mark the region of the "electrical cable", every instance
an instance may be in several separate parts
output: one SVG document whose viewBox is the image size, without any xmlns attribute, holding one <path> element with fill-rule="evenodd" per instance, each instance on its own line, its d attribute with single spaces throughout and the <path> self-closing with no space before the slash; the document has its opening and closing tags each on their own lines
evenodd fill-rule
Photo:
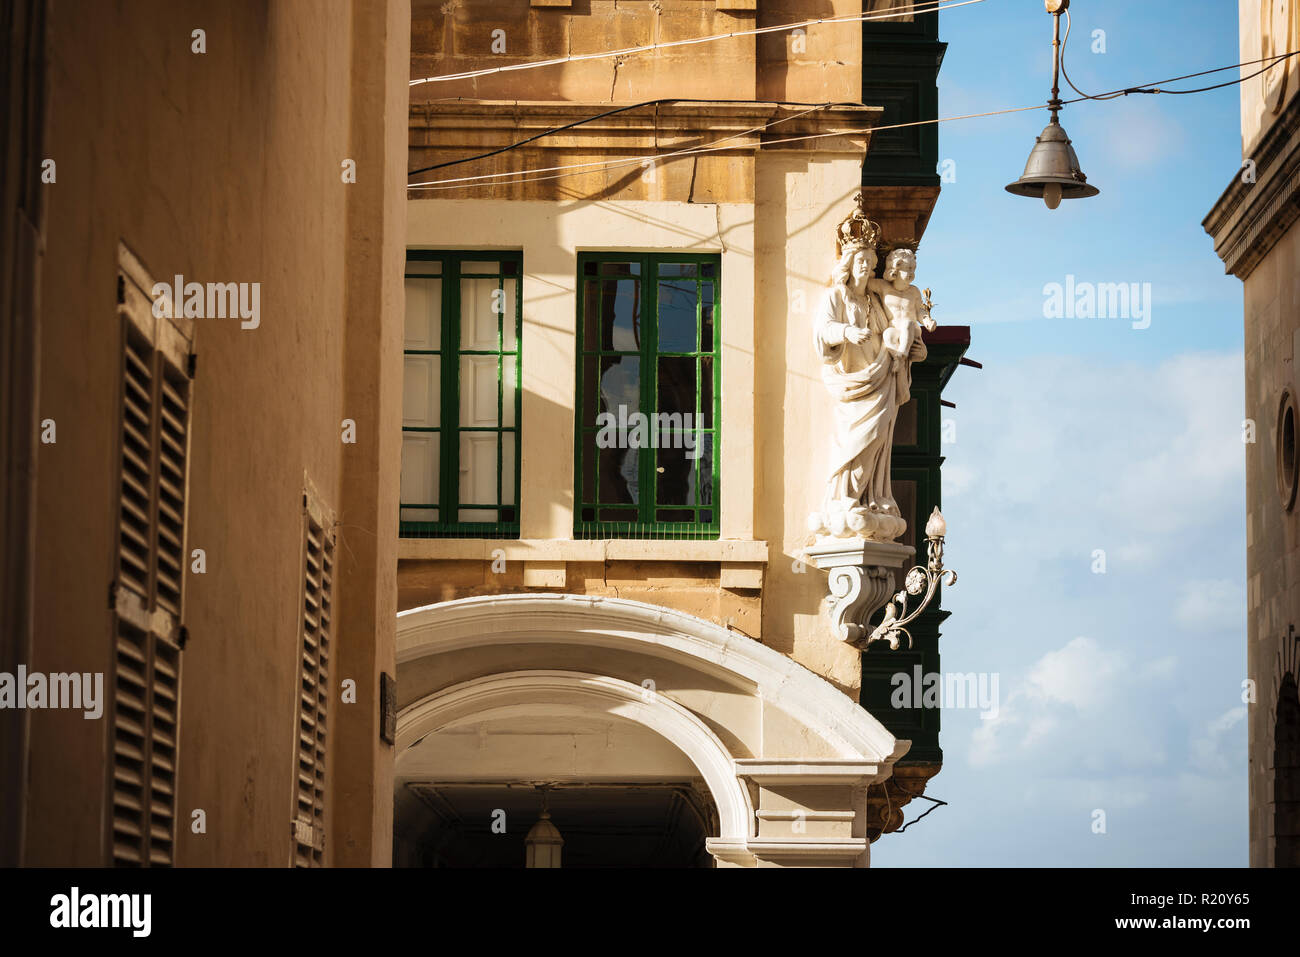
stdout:
<svg viewBox="0 0 1300 957">
<path fill-rule="evenodd" d="M 938 808 L 940 806 L 947 806 L 948 802 L 922 794 L 917 794 L 913 797 L 918 797 L 933 802 L 931 807 L 914 819 L 904 824 L 893 833 L 900 834 L 904 832 L 907 828 L 921 820 Z"/>
<path fill-rule="evenodd" d="M 1073 83 L 1066 68 L 1065 51 L 1071 28 L 1071 18 L 1067 7 L 1066 12 L 1067 27 L 1061 46 L 1060 63 L 1063 76 L 1070 87 L 1080 95 L 1079 99 L 1064 101 L 1063 105 L 1088 100 L 1109 100 L 1134 93 L 1182 95 L 1206 92 L 1241 83 L 1267 72 L 1283 60 L 1297 55 L 1300 51 L 1295 51 L 1198 72 L 1097 95 L 1086 94 Z M 1267 66 L 1252 74 L 1219 84 L 1188 90 L 1167 90 L 1159 88 L 1160 84 L 1171 83 L 1266 62 Z"/>
<path fill-rule="evenodd" d="M 756 100 L 733 100 L 678 98 L 659 98 L 616 108 L 557 127 L 548 129 L 511 144 L 480 154 L 416 169 L 408 172 L 408 177 L 435 170 L 491 157 L 525 145 L 541 138 L 561 132 L 616 114 L 643 107 L 661 105 L 667 103 L 707 103 L 756 104 Z M 862 106 L 855 103 L 809 103 L 781 102 L 780 106 L 814 106 L 820 108 L 827 108 L 833 106 Z"/>
<path fill-rule="evenodd" d="M 826 105 L 816 105 L 809 109 L 713 141 L 706 147 L 690 147 L 668 153 L 632 159 L 569 164 L 561 166 L 495 173 L 426 182 L 408 185 L 408 189 L 433 187 L 448 188 L 458 188 L 456 184 L 518 176 L 534 173 L 545 173 L 583 169 L 594 167 L 613 168 L 630 165 L 643 165 L 665 159 L 674 158 L 712 150 L 732 148 L 714 145 L 751 134 L 761 132 L 781 123 L 787 122 L 824 108 Z M 828 135 L 845 135 L 840 133 Z"/>
<path fill-rule="evenodd" d="M 1201 93 L 1236 85 L 1263 74 L 1284 60 L 1297 55 L 1300 51 L 1294 51 L 1283 54 L 1276 55 L 1267 66 L 1247 76 L 1215 85 L 1187 90 L 1142 89 L 1135 92 L 1181 95 Z M 1220 71 L 1206 71 L 1201 74 L 1192 74 L 1191 76 Z M 1263 60 L 1249 62 L 1251 63 L 1264 62 Z"/>
<path fill-rule="evenodd" d="M 865 14 L 849 14 L 836 17 L 826 17 L 767 27 L 627 48 L 620 50 L 568 56 L 541 61 L 531 61 L 474 71 L 423 78 L 409 81 L 411 87 L 427 83 L 472 79 L 482 76 L 588 60 L 621 57 L 655 50 L 727 39 L 785 31 L 819 24 L 882 21 L 909 15 L 921 15 L 983 2 L 985 0 L 963 0 L 945 3 L 940 0 L 929 0 L 903 8 L 895 8 L 885 13 Z"/>
<path fill-rule="evenodd" d="M 759 132 L 779 123 L 797 118 L 801 113 L 740 133 L 733 134 L 701 147 L 692 147 L 666 154 L 622 160 L 602 161 L 539 169 L 530 169 L 443 180 L 436 180 L 408 185 L 407 189 L 428 189 L 432 190 L 469 188 L 475 185 L 496 185 L 484 180 L 495 180 L 507 177 L 529 177 L 515 182 L 530 182 L 561 178 L 573 172 L 560 172 L 550 176 L 532 176 L 528 174 L 601 167 L 610 169 L 631 166 L 642 166 L 665 159 L 675 158 L 735 148 L 715 145 L 754 132 Z M 895 124 L 804 135 L 766 141 L 765 146 L 837 136 L 858 135 L 951 121 L 1046 109 L 1045 103 L 1031 106 Z"/>
<path fill-rule="evenodd" d="M 1062 74 L 1068 85 L 1083 98 L 1093 100 L 1106 100 L 1111 99 L 1124 94 L 1114 93 L 1094 96 L 1085 93 L 1076 86 L 1069 77 L 1066 67 L 1065 56 L 1066 48 L 1070 34 L 1072 23 L 1068 6 L 1065 11 L 1067 24 L 1065 34 L 1062 40 L 1060 54 L 1060 65 Z"/>
<path fill-rule="evenodd" d="M 778 124 L 836 104 L 816 104 L 812 109 L 716 140 L 706 146 L 689 148 L 653 156 L 625 160 L 596 162 L 536 169 L 530 169 L 410 184 L 407 189 L 461 189 L 476 185 L 492 185 L 483 181 L 516 176 L 515 182 L 530 182 L 560 178 L 573 173 L 567 171 L 597 167 L 614 169 L 732 148 L 716 145 L 738 137 L 765 130 Z M 1110 100 L 1133 92 L 1183 94 L 1204 92 L 1237 84 L 1257 76 L 1300 51 L 1292 51 L 1274 56 L 1111 91 L 1096 95 L 1084 94 L 1066 77 L 1067 83 L 1079 94 L 1078 98 L 1061 101 L 1062 106 L 1090 100 Z M 769 145 L 834 136 L 853 135 L 1048 108 L 1049 104 L 1045 104 L 851 130 L 794 137 L 769 141 Z M 1250 75 L 1208 87 L 1190 90 L 1163 90 L 1159 85 L 1239 68 L 1267 61 L 1269 65 Z M 522 141 L 482 155 L 496 155 L 555 132 L 614 113 L 658 102 L 648 101 L 620 108 L 537 134 Z M 482 156 L 465 158 L 411 172 L 419 172 L 475 160 Z M 1071 27 L 1067 12 L 1066 40 Z M 536 173 L 554 173 L 558 175 L 532 176 Z M 1062 67 L 1064 71 L 1064 40 L 1062 46 Z"/>
<path fill-rule="evenodd" d="M 549 129 L 519 141 L 500 148 L 473 156 L 432 165 L 409 171 L 407 177 L 434 170 L 490 157 L 520 147 L 543 137 L 557 133 L 622 112 L 642 107 L 675 101 L 668 99 L 655 99 L 617 108 L 561 126 Z"/>
</svg>

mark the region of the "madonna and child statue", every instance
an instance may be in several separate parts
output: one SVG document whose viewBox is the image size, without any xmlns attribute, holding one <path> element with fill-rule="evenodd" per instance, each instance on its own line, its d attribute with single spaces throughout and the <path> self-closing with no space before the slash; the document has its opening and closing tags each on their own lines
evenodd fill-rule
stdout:
<svg viewBox="0 0 1300 957">
<path fill-rule="evenodd" d="M 895 248 L 886 256 L 882 279 L 875 275 L 880 227 L 866 218 L 860 192 L 855 198 L 856 209 L 837 227 L 837 256 L 830 285 L 815 315 L 814 343 L 821 360 L 821 378 L 834 399 L 832 450 L 821 508 L 809 515 L 808 527 L 819 539 L 856 538 L 893 543 L 908 527 L 892 494 L 890 475 L 893 437 L 899 410 L 910 398 L 911 363 L 927 358 L 921 327 L 933 330 L 928 289 L 923 293 L 912 283 L 916 268 L 916 254 L 910 247 Z"/>
</svg>

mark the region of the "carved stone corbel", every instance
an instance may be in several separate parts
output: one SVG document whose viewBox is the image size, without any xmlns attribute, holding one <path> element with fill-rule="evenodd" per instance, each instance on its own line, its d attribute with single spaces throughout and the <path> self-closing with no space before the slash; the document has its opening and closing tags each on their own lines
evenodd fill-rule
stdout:
<svg viewBox="0 0 1300 957">
<path fill-rule="evenodd" d="M 856 538 L 822 541 L 804 551 L 805 560 L 819 569 L 828 570 L 829 595 L 825 601 L 825 613 L 833 632 L 840 640 L 852 644 L 861 644 L 869 638 L 870 632 L 867 623 L 873 613 L 885 604 L 895 589 L 894 570 L 907 564 L 914 556 L 914 549 L 904 545 Z"/>
</svg>

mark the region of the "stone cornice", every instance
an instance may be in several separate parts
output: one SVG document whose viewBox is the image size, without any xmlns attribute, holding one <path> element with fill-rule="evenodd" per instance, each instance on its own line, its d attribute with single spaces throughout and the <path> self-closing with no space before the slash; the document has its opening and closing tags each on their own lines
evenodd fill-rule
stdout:
<svg viewBox="0 0 1300 957">
<path fill-rule="evenodd" d="M 1216 252 L 1224 263 L 1226 272 L 1245 280 L 1300 215 L 1300 97 L 1295 97 L 1257 143 L 1249 158 L 1255 162 L 1254 182 L 1247 182 L 1240 170 L 1201 224 L 1213 238 Z"/>
<path fill-rule="evenodd" d="M 925 762 L 912 764 L 896 764 L 893 769 L 893 775 L 885 781 L 870 787 L 868 791 L 868 840 L 874 843 L 882 834 L 894 832 L 903 826 L 905 816 L 902 809 L 914 799 L 925 793 L 929 780 L 939 773 L 942 763 Z"/>
<path fill-rule="evenodd" d="M 893 245 L 920 242 L 941 190 L 939 185 L 880 185 L 868 183 L 863 188 L 865 203 L 873 220 L 880 222 L 884 243 Z"/>
<path fill-rule="evenodd" d="M 527 150 L 604 151 L 638 154 L 699 145 L 728 137 L 728 151 L 743 152 L 764 149 L 863 153 L 870 135 L 864 131 L 878 124 L 884 112 L 882 107 L 857 105 L 835 106 L 809 112 L 809 107 L 769 102 L 703 102 L 685 101 L 651 105 L 628 110 L 528 143 Z M 409 112 L 411 149 L 496 149 L 538 133 L 619 107 L 617 103 L 546 101 L 461 101 L 412 103 Z M 787 143 L 777 142 L 790 137 L 819 135 L 818 139 Z M 760 132 L 749 131 L 779 120 L 779 125 Z"/>
</svg>

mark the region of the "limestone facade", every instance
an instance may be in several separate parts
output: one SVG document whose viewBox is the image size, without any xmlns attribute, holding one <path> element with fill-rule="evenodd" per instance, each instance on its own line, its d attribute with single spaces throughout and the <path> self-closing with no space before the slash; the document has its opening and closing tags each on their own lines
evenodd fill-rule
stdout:
<svg viewBox="0 0 1300 957">
<path fill-rule="evenodd" d="M 117 5 L 20 0 L 26 31 L 7 40 L 25 81 L 10 91 L 5 163 L 3 274 L 0 415 L 3 527 L 0 671 L 102 675 L 104 714 L 43 707 L 2 713 L 1 861 L 36 865 L 377 866 L 438 863 L 446 813 L 475 828 L 503 810 L 511 836 L 536 812 L 534 792 L 554 789 L 556 821 L 579 862 L 585 824 L 608 819 L 615 793 L 638 822 L 665 814 L 658 854 L 707 866 L 866 865 L 872 840 L 902 824 L 902 808 L 939 767 L 895 771 L 909 744 L 860 705 L 862 654 L 836 636 L 826 614 L 827 577 L 804 557 L 807 512 L 821 498 L 830 406 L 810 339 L 814 311 L 829 279 L 835 225 L 850 209 L 883 107 L 862 101 L 862 24 L 851 22 L 410 87 L 408 80 L 862 11 L 861 2 L 777 0 L 338 0 L 233 6 L 145 1 Z M 715 536 L 586 537 L 575 475 L 580 258 L 595 253 L 708 257 L 718 272 Z M 520 315 L 517 534 L 401 536 L 405 414 L 403 266 L 418 252 L 517 256 Z M 920 241 L 938 186 L 872 184 L 864 192 L 888 244 Z M 617 107 L 633 107 L 479 161 L 417 173 L 411 183 L 592 163 L 554 178 L 475 180 L 404 190 L 403 172 L 486 152 Z M 211 283 L 260 297 L 250 316 L 210 315 Z M 174 313 L 154 309 L 175 280 Z"/>
<path fill-rule="evenodd" d="M 1293 57 L 1241 84 L 1242 167 L 1203 223 L 1228 271 L 1244 282 L 1246 394 L 1244 431 L 1247 492 L 1247 683 L 1242 697 L 1248 702 L 1250 824 L 1250 862 L 1252 866 L 1300 866 L 1300 705 L 1296 683 L 1300 673 L 1300 518 L 1295 504 L 1297 360 L 1300 348 L 1300 167 L 1300 73 Z M 1240 0 L 1241 61 L 1251 61 L 1300 48 L 1300 23 L 1293 5 L 1272 0 Z"/>
<path fill-rule="evenodd" d="M 25 514 L 30 537 L 6 520 L 4 581 L 31 603 L 0 630 L 1 672 L 101 675 L 100 716 L 51 707 L 4 711 L 4 863 L 91 866 L 138 864 L 194 866 L 384 865 L 391 855 L 392 749 L 380 738 L 380 675 L 394 670 L 402 293 L 410 13 L 404 0 L 219 5 L 151 0 L 121 4 L 28 0 L 15 4 L 25 28 L 9 40 L 33 97 L 14 115 L 31 116 L 26 135 L 9 126 L 5 189 L 20 184 L 44 206 L 26 206 L 33 242 L 24 256 L 5 246 L 5 342 L 28 342 L 27 351 L 0 348 L 2 392 L 25 402 L 35 429 L 3 445 L 4 487 L 6 514 Z M 159 319 L 150 301 L 155 281 L 169 285 L 184 282 L 233 284 L 259 306 L 251 318 L 210 313 Z M 15 311 L 8 291 L 13 279 L 28 297 Z M 322 678 L 303 704 L 304 671 Z M 356 704 L 342 703 L 343 681 L 356 682 Z"/>
<path fill-rule="evenodd" d="M 618 696 L 651 681 L 656 702 L 708 726 L 721 742 L 722 784 L 691 792 L 716 813 L 706 848 L 718 865 L 866 865 L 868 842 L 902 824 L 902 807 L 939 768 L 934 763 L 887 789 L 893 765 L 908 748 L 860 706 L 861 652 L 838 638 L 827 610 L 827 574 L 805 559 L 807 514 L 822 498 L 833 400 L 823 387 L 811 328 L 835 258 L 835 228 L 863 189 L 862 163 L 884 109 L 862 101 L 861 23 L 785 32 L 412 86 L 407 248 L 417 253 L 519 254 L 522 262 L 518 533 L 496 536 L 407 532 L 399 542 L 399 688 L 396 861 L 419 864 L 428 845 L 485 810 L 475 791 L 543 783 L 558 788 L 699 780 L 700 774 L 651 757 L 628 767 L 598 742 L 648 740 Z M 580 399 L 582 257 L 597 254 L 717 255 L 720 291 L 719 528 L 716 537 L 683 539 L 653 534 L 605 538 L 583 535 L 575 415 Z M 413 3 L 412 74 L 415 80 L 798 21 L 812 16 L 806 4 L 705 0 L 641 2 L 442 4 Z M 778 734 L 757 733 L 765 718 L 781 721 L 762 688 L 730 666 L 735 648 L 793 676 L 817 700 L 843 706 L 875 745 L 846 744 L 814 706 Z M 867 211 L 883 228 L 883 248 L 920 240 L 939 189 L 913 184 L 867 188 Z M 657 618 L 700 649 L 725 645 L 705 681 L 698 661 L 636 643 L 619 620 Z M 488 621 L 481 646 L 420 651 L 419 634 L 461 630 L 466 614 Z M 615 682 L 583 709 L 562 707 L 564 682 Z M 570 741 L 575 762 L 558 769 L 534 758 Z M 737 785 L 749 820 L 719 823 Z M 482 682 L 483 710 L 441 711 L 435 700 L 474 701 Z M 816 15 L 860 13 L 861 4 L 836 0 Z M 550 608 L 562 608 L 569 632 L 550 622 Z M 534 737 L 521 738 L 524 714 L 536 722 Z M 482 160 L 439 166 L 500 149 Z M 705 145 L 707 152 L 660 157 Z M 540 697 L 529 712 L 527 687 Z"/>
</svg>

